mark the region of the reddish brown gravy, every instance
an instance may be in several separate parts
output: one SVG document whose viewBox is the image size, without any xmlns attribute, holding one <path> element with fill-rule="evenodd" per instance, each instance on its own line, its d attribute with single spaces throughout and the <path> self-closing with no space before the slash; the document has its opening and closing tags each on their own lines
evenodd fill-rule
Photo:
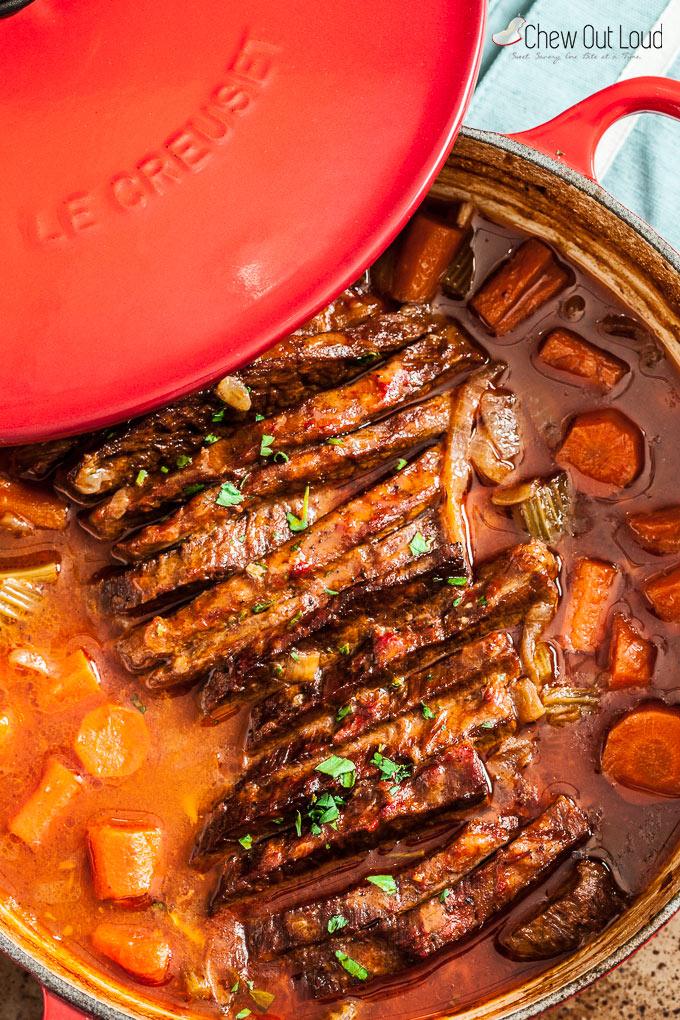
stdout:
<svg viewBox="0 0 680 1020">
<path fill-rule="evenodd" d="M 204 952 L 205 916 L 215 874 L 194 872 L 187 862 L 198 818 L 220 792 L 225 776 L 242 768 L 247 709 L 213 727 L 199 727 L 193 694 L 154 697 L 121 667 L 112 646 L 110 629 L 89 600 L 88 578 L 110 560 L 108 550 L 74 523 L 64 536 L 41 532 L 22 539 L 0 536 L 2 562 L 57 551 L 63 567 L 57 584 L 47 587 L 43 614 L 23 624 L 0 626 L 1 686 L 22 727 L 0 752 L 0 877 L 4 888 L 45 929 L 74 948 L 86 963 L 122 976 L 116 968 L 95 956 L 88 942 L 93 927 L 102 920 L 135 921 L 159 928 L 173 941 L 173 979 L 152 994 L 165 1004 L 187 1003 L 181 970 L 200 965 Z M 553 471 L 551 453 L 572 413 L 613 402 L 645 430 L 648 459 L 640 478 L 616 497 L 604 496 L 579 477 L 578 534 L 559 543 L 564 589 L 577 556 L 591 555 L 617 563 L 624 578 L 615 607 L 640 620 L 659 648 L 652 691 L 603 692 L 600 711 L 565 727 L 537 723 L 538 755 L 526 774 L 529 785 L 528 806 L 535 814 L 557 791 L 570 794 L 598 822 L 587 852 L 608 862 L 622 888 L 632 896 L 640 892 L 666 860 L 678 837 L 680 802 L 634 793 L 615 786 L 598 771 L 602 737 L 617 714 L 654 694 L 671 704 L 680 702 L 676 670 L 679 628 L 659 622 L 639 592 L 642 579 L 668 562 L 643 552 L 623 529 L 625 514 L 680 500 L 680 459 L 674 439 L 680 428 L 680 378 L 660 347 L 612 296 L 579 272 L 573 285 L 508 337 L 494 341 L 461 302 L 441 302 L 495 358 L 509 365 L 503 383 L 520 397 L 526 450 L 515 479 Z M 38 855 L 7 833 L 7 822 L 37 784 L 46 755 L 57 752 L 72 761 L 70 746 L 84 711 L 110 698 L 127 704 L 135 692 L 141 698 L 152 739 L 152 753 L 138 773 L 121 782 L 89 780 Z M 355 992 L 359 1018 L 426 1017 L 476 1004 L 555 964 L 516 963 L 495 951 L 494 935 L 508 921 L 506 915 L 469 940 L 398 977 Z M 99 902 L 92 893 L 85 848 L 87 820 L 102 809 L 150 811 L 162 822 L 165 848 L 164 873 L 156 891 L 157 905 L 133 911 Z M 47 715 L 37 709 L 35 680 L 6 663 L 10 649 L 25 644 L 54 659 L 83 646 L 101 670 L 103 692 L 63 712 Z M 535 354 L 542 335 L 557 325 L 566 325 L 629 363 L 632 370 L 607 398 L 599 397 L 577 380 L 536 366 Z M 475 479 L 466 505 L 476 561 L 527 537 L 489 498 L 491 489 Z M 271 965 L 259 970 L 256 985 L 277 995 L 267 1016 L 318 1018 L 329 1008 L 307 999 L 292 976 Z M 425 844 L 413 837 L 336 867 L 321 880 L 325 888 L 337 887 L 434 844 L 448 832 L 444 827 Z M 518 233 L 480 219 L 476 225 L 476 286 L 517 241 Z M 561 672 L 577 686 L 591 686 L 606 667 L 606 643 L 596 657 L 559 652 Z M 560 881 L 560 871 L 508 916 L 518 916 Z M 283 906 L 290 894 L 273 891 L 256 899 L 256 910 Z M 565 601 L 546 635 L 559 650 Z M 584 300 L 583 314 L 576 320 L 566 314 L 576 295 Z M 229 1014 L 256 1007 L 245 994 Z M 216 1006 L 196 1000 L 195 1012 L 216 1012 Z M 320 889 L 318 881 L 305 888 L 305 899 Z"/>
</svg>

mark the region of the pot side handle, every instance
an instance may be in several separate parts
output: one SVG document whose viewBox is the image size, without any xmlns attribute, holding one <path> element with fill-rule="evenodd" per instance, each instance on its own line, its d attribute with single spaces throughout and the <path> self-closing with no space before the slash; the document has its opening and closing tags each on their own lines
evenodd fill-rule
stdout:
<svg viewBox="0 0 680 1020">
<path fill-rule="evenodd" d="M 620 118 L 642 112 L 654 112 L 680 119 L 680 81 L 664 77 L 642 76 L 615 83 L 579 102 L 551 120 L 530 130 L 509 135 L 512 140 L 536 150 L 563 163 L 587 178 L 596 181 L 594 166 L 595 151 L 604 133 Z"/>
<path fill-rule="evenodd" d="M 53 995 L 43 987 L 44 1009 L 43 1020 L 89 1020 L 85 1015 L 61 999 Z"/>
</svg>

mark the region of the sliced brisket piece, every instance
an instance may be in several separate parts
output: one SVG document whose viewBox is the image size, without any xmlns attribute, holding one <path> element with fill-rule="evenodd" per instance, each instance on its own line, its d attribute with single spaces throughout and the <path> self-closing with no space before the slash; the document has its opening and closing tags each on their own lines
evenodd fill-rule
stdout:
<svg viewBox="0 0 680 1020">
<path fill-rule="evenodd" d="M 196 534 L 181 545 L 124 571 L 105 578 L 98 586 L 105 611 L 120 613 L 171 594 L 191 585 L 201 585 L 249 568 L 247 572 L 262 570 L 257 561 L 293 539 L 288 519 L 305 519 L 309 525 L 341 506 L 376 479 L 373 473 L 369 478 L 352 478 L 343 482 L 322 483 L 308 489 L 306 496 L 302 493 L 273 500 L 242 499 L 236 506 L 224 507 L 215 504 L 213 527 L 208 531 Z"/>
<path fill-rule="evenodd" d="M 294 952 L 294 958 L 301 966 L 307 983 L 316 996 L 345 991 L 358 982 L 343 966 L 336 952 L 344 953 L 368 970 L 367 980 L 388 975 L 418 961 L 474 932 L 544 878 L 568 851 L 589 835 L 589 826 L 584 814 L 569 798 L 560 795 L 540 817 L 528 826 L 505 848 L 500 850 L 485 864 L 453 886 L 447 893 L 433 897 L 403 914 L 385 913 L 372 932 L 343 939 L 342 934 L 328 946 L 315 946 Z"/>
<path fill-rule="evenodd" d="M 279 769 L 294 758 L 301 760 L 322 748 L 339 747 L 412 709 L 438 705 L 441 697 L 485 675 L 497 674 L 505 676 L 509 684 L 521 674 L 521 664 L 509 635 L 505 632 L 495 632 L 455 651 L 449 656 L 408 676 L 385 677 L 381 683 L 365 684 L 351 691 L 346 702 L 338 709 L 335 703 L 326 704 L 315 713 L 297 721 L 290 732 L 281 734 L 275 741 L 271 741 L 250 761 L 248 774 L 268 776 L 272 768 Z"/>
<path fill-rule="evenodd" d="M 60 439 L 14 447 L 5 452 L 9 453 L 9 472 L 11 476 L 34 480 L 40 480 L 46 477 L 70 454 L 80 445 L 86 441 L 84 437 L 68 437 Z"/>
<path fill-rule="evenodd" d="M 257 743 L 289 725 L 299 716 L 320 706 L 341 705 L 348 700 L 355 686 L 371 677 L 402 676 L 425 667 L 461 645 L 493 630 L 508 626 L 527 616 L 539 603 L 554 614 L 558 599 L 555 581 L 557 566 L 553 554 L 538 540 L 508 549 L 481 568 L 479 581 L 468 587 L 446 584 L 438 594 L 423 602 L 414 602 L 394 615 L 377 616 L 372 623 L 372 638 L 354 655 L 336 665 L 332 663 L 306 684 L 274 691 L 252 710 L 252 744 Z"/>
<path fill-rule="evenodd" d="M 299 611 L 306 615 L 312 608 L 304 599 L 305 588 L 313 585 L 320 572 L 336 564 L 352 549 L 412 519 L 439 501 L 441 451 L 434 446 L 402 471 L 381 483 L 292 537 L 287 543 L 263 559 L 256 575 L 240 574 L 214 586 L 168 617 L 157 617 L 123 637 L 119 646 L 127 665 L 134 669 L 147 668 L 167 659 L 172 671 L 195 676 L 211 668 L 221 648 L 229 655 L 234 631 L 248 631 L 248 623 L 242 614 L 259 615 L 257 630 L 266 630 L 277 605 L 296 585 L 300 604 Z M 340 588 L 329 581 L 324 587 L 333 595 L 362 578 L 349 573 Z M 189 654 L 192 661 L 189 670 L 179 665 Z"/>
<path fill-rule="evenodd" d="M 585 859 L 578 862 L 558 891 L 530 917 L 502 932 L 498 940 L 501 948 L 513 958 L 523 960 L 547 959 L 576 949 L 605 928 L 615 916 L 623 910 L 626 901 L 605 864 L 599 860 Z"/>
<path fill-rule="evenodd" d="M 458 744 L 436 759 L 428 761 L 413 775 L 396 782 L 397 777 L 358 784 L 352 789 L 346 791 L 336 821 L 326 823 L 321 816 L 318 824 L 307 815 L 299 821 L 300 836 L 294 828 L 255 844 L 251 851 L 232 856 L 226 863 L 213 901 L 214 905 L 226 903 L 230 899 L 260 888 L 293 870 L 298 871 L 312 864 L 319 854 L 326 860 L 330 851 L 343 851 L 369 836 L 374 843 L 405 825 L 411 826 L 436 812 L 457 810 L 479 802 L 489 795 L 490 783 L 484 766 L 474 748 Z M 223 847 L 222 841 L 211 842 L 212 833 L 202 834 L 195 847 L 194 860 Z"/>
<path fill-rule="evenodd" d="M 268 464 L 244 476 L 239 488 L 245 499 L 289 493 L 317 479 L 327 480 L 344 478 L 357 472 L 369 470 L 394 459 L 397 454 L 405 453 L 417 445 L 431 443 L 445 432 L 449 419 L 451 396 L 445 393 L 396 413 L 374 425 L 369 425 L 345 436 L 337 442 L 326 442 L 304 448 L 287 461 Z M 207 535 L 224 520 L 216 501 L 222 487 L 218 484 L 202 491 L 164 520 L 147 526 L 116 545 L 115 553 L 125 560 L 138 560 L 197 535 Z M 235 510 L 241 511 L 242 503 Z"/>
<path fill-rule="evenodd" d="M 228 437 L 201 448 L 190 463 L 177 472 L 166 474 L 152 472 L 141 485 L 128 485 L 100 504 L 90 516 L 89 523 L 96 532 L 111 538 L 115 529 L 119 535 L 142 514 L 153 511 L 168 502 L 181 501 L 189 487 L 222 479 L 238 479 L 253 465 L 262 463 L 263 436 L 270 437 L 265 443 L 266 456 L 351 432 L 360 426 L 427 392 L 434 382 L 442 376 L 450 377 L 484 361 L 484 355 L 472 343 L 457 325 L 451 324 L 416 341 L 374 370 L 336 389 L 317 394 L 291 409 L 257 423 L 249 422 L 240 426 Z"/>
<path fill-rule="evenodd" d="M 383 723 L 340 746 L 334 748 L 332 753 L 353 766 L 356 783 L 372 783 L 378 774 L 375 762 L 376 752 L 383 753 L 386 758 L 407 764 L 408 769 L 418 768 L 425 760 L 440 754 L 452 745 L 463 741 L 473 745 L 479 754 L 491 752 L 503 738 L 515 729 L 517 716 L 507 674 L 500 673 L 472 681 L 426 706 L 420 705 L 388 722 Z M 312 798 L 328 791 L 343 796 L 342 780 L 326 774 L 322 769 L 332 758 L 326 745 L 312 755 L 280 764 L 274 752 L 253 771 L 247 771 L 237 785 L 206 817 L 205 832 L 219 831 L 221 839 L 235 838 L 247 831 L 255 835 L 273 819 L 302 807 Z"/>
<path fill-rule="evenodd" d="M 336 931 L 341 931 L 343 937 L 365 928 L 385 915 L 402 913 L 456 883 L 495 851 L 509 842 L 518 829 L 518 819 L 512 815 L 488 821 L 473 820 L 467 823 L 448 844 L 428 858 L 412 862 L 389 875 L 394 881 L 394 891 L 387 891 L 365 879 L 342 893 L 278 913 L 271 913 L 245 921 L 246 940 L 251 957 L 266 958 L 299 947 L 325 941 Z"/>
</svg>

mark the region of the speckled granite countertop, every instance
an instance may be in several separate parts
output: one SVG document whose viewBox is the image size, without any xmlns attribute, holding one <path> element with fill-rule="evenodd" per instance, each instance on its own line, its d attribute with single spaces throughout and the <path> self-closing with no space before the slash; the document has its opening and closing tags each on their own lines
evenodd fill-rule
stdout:
<svg viewBox="0 0 680 1020">
<path fill-rule="evenodd" d="M 676 979 L 680 961 L 680 913 L 649 943 L 618 969 L 564 1005 L 543 1015 L 552 1020 L 636 1020 L 643 1017 L 647 1020 L 660 1020 L 671 1017 L 680 1017 L 680 985 Z M 0 1020 L 39 1020 L 42 1016 L 42 996 L 36 982 L 7 959 L 0 957 Z"/>
</svg>

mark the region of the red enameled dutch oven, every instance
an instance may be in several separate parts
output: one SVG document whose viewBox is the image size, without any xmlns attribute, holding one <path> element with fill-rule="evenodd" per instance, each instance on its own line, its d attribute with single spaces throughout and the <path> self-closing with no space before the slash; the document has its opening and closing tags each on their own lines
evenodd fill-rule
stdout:
<svg viewBox="0 0 680 1020">
<path fill-rule="evenodd" d="M 443 167 L 478 72 L 484 18 L 479 2 L 337 3 L 331 27 L 314 4 L 247 3 L 249 24 L 219 21 L 225 4 L 206 0 L 187 19 L 185 4 L 164 2 L 160 22 L 154 4 L 37 1 L 4 23 L 12 28 L 3 75 L 4 143 L 14 146 L 2 199 L 0 225 L 9 253 L 3 297 L 12 315 L 3 314 L 5 371 L 0 382 L 0 439 L 9 442 L 90 427 L 166 401 L 242 363 L 306 318 L 361 272 L 388 244 L 429 188 L 442 197 L 473 199 L 482 212 L 536 233 L 620 295 L 680 362 L 680 257 L 651 228 L 597 185 L 593 167 L 594 151 L 604 131 L 620 117 L 647 110 L 680 118 L 680 82 L 654 78 L 637 78 L 605 89 L 537 129 L 511 137 L 464 128 Z M 626 913 L 594 942 L 525 984 L 458 1015 L 457 1020 L 526 1020 L 559 1003 L 617 965 L 662 927 L 680 906 L 680 849 Z M 149 992 L 132 993 L 46 938 L 5 894 L 0 897 L 0 948 L 35 975 L 44 987 L 46 1020 L 190 1017 L 190 1011 L 171 1014 Z M 213 132 L 226 124 L 229 140 L 202 157 L 198 110 L 216 115 Z M 187 61 L 167 72 L 166 54 L 182 40 Z M 48 167 L 41 165 L 42 149 L 31 150 L 30 122 L 46 145 Z M 249 193 L 264 188 L 244 211 L 233 197 Z M 150 129 L 170 109 L 174 130 Z M 254 160 L 251 179 L 239 159 L 248 151 Z M 121 158 L 108 167 L 97 146 Z M 50 34 L 60 16 L 71 31 Z M 277 92 L 288 70 L 292 92 Z M 25 179 L 12 175 L 18 152 Z M 120 116 L 136 112 L 120 131 Z"/>
</svg>

